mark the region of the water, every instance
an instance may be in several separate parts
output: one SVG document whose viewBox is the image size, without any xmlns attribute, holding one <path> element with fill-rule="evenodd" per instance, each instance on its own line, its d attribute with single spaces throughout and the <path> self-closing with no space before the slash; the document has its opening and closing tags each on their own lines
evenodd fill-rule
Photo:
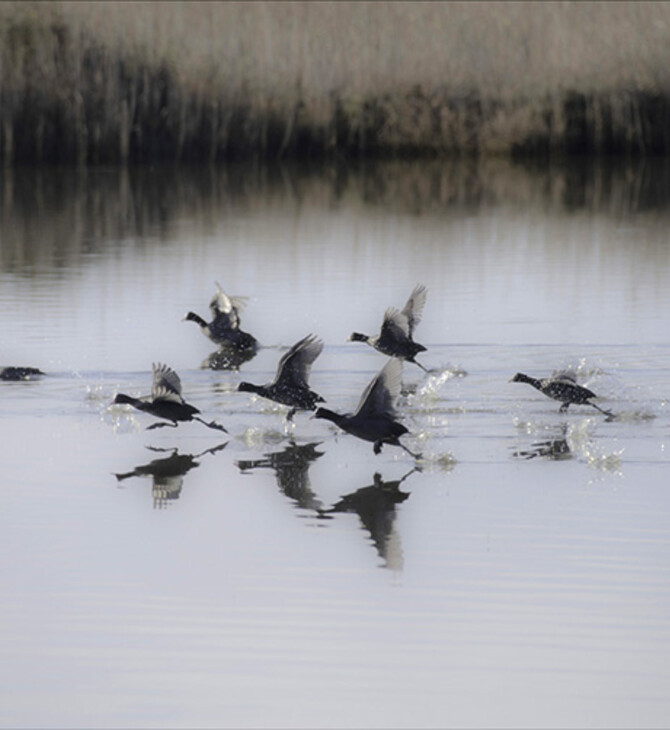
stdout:
<svg viewBox="0 0 670 730">
<path fill-rule="evenodd" d="M 670 291 L 669 201 L 665 168 L 527 170 L 498 163 L 489 167 L 387 164 L 357 171 L 178 170 L 18 172 L 3 179 L 0 263 L 0 340 L 3 364 L 38 366 L 48 373 L 38 382 L 0 383 L 2 444 L 0 725 L 16 727 L 446 727 L 665 727 L 670 711 L 670 559 L 668 476 L 670 353 L 667 331 Z M 326 341 L 310 382 L 334 410 L 351 410 L 385 358 L 363 344 L 345 342 L 352 330 L 375 333 L 387 306 L 402 306 L 417 281 L 428 286 L 428 301 L 415 338 L 429 347 L 418 358 L 432 373 L 405 364 L 400 410 L 411 433 L 405 443 L 424 454 L 418 465 L 403 451 L 386 446 L 382 452 L 302 413 L 287 432 L 282 409 L 234 390 L 242 379 L 260 383 L 271 379 L 283 349 L 312 331 Z M 250 296 L 241 322 L 265 347 L 236 371 L 200 368 L 214 347 L 184 315 L 189 309 L 205 315 L 216 280 L 230 293 Z M 181 374 L 186 399 L 228 428 L 229 437 L 196 423 L 146 432 L 152 417 L 110 403 L 117 392 L 149 393 L 152 362 L 165 361 Z M 525 384 L 507 382 L 517 370 L 541 377 L 567 367 L 599 395 L 614 420 L 582 405 L 559 415 L 557 404 Z"/>
</svg>

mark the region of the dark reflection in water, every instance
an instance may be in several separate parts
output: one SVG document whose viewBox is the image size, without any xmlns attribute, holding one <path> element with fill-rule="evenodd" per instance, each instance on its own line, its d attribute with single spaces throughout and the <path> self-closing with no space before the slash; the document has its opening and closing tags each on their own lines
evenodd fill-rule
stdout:
<svg viewBox="0 0 670 730">
<path fill-rule="evenodd" d="M 210 168 L 168 167 L 164 168 L 54 169 L 7 169 L 0 177 L 0 271 L 30 271 L 33 267 L 68 268 L 114 244 L 132 239 L 132 245 L 142 248 L 166 240 L 179 220 L 192 219 L 203 221 L 219 219 L 229 211 L 248 211 L 259 205 L 266 207 L 309 204 L 333 208 L 352 195 L 369 208 L 420 215 L 462 214 L 500 205 L 541 208 L 544 212 L 616 212 L 620 215 L 670 209 L 670 162 L 662 159 L 598 162 L 589 159 L 539 167 L 498 160 L 395 162 L 381 162 L 352 166 L 278 166 L 267 168 L 250 165 Z"/>
<path fill-rule="evenodd" d="M 256 356 L 257 352 L 255 349 L 239 350 L 235 348 L 227 347 L 223 347 L 213 352 L 204 359 L 200 366 L 201 369 L 222 370 L 238 370 L 244 364 L 248 362 Z"/>
<path fill-rule="evenodd" d="M 400 484 L 418 469 L 414 468 L 398 480 L 384 481 L 379 473 L 374 474 L 372 485 L 366 486 L 343 496 L 331 508 L 321 511 L 321 515 L 329 515 L 335 513 L 357 513 L 364 527 L 369 533 L 379 555 L 384 561 L 385 566 L 398 570 L 402 568 L 403 560 L 399 536 L 394 528 L 396 513 L 396 505 L 406 500 L 411 494 L 400 490 Z"/>
<path fill-rule="evenodd" d="M 145 464 L 136 466 L 132 471 L 114 474 L 119 482 L 132 477 L 141 477 L 148 476 L 153 479 L 152 492 L 154 508 L 164 508 L 170 502 L 179 498 L 182 488 L 185 475 L 192 469 L 199 466 L 197 459 L 206 454 L 214 454 L 224 449 L 228 442 L 226 442 L 197 454 L 180 454 L 177 448 L 165 449 L 154 447 L 147 447 L 153 451 L 172 451 L 168 457 L 153 460 Z"/>
<path fill-rule="evenodd" d="M 308 471 L 311 463 L 322 456 L 325 452 L 316 450 L 321 442 L 314 442 L 302 445 L 293 443 L 281 451 L 265 454 L 262 459 L 254 460 L 240 460 L 235 463 L 243 474 L 258 467 L 274 469 L 279 489 L 300 508 L 319 512 L 322 507 L 322 502 L 311 489 Z"/>
<path fill-rule="evenodd" d="M 548 440 L 534 442 L 528 449 L 515 451 L 512 455 L 517 458 L 530 459 L 538 457 L 550 460 L 567 460 L 573 458 L 572 450 L 568 442 L 567 437 L 568 424 L 565 423 L 560 426 L 561 435 Z"/>
</svg>

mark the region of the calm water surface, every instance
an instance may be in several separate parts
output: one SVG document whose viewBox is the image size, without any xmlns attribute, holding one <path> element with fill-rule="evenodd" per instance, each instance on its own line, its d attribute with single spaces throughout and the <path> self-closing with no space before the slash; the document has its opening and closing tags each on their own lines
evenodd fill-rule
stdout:
<svg viewBox="0 0 670 730">
<path fill-rule="evenodd" d="M 501 164 L 484 167 L 388 164 L 357 171 L 254 170 L 24 171 L 5 175 L 0 189 L 0 365 L 36 365 L 48 374 L 38 382 L 0 384 L 1 492 L 0 725 L 4 727 L 667 727 L 670 710 L 670 416 L 670 184 L 666 168 L 526 170 Z M 364 345 L 345 341 L 352 330 L 375 333 L 387 306 L 401 307 L 417 281 L 428 286 L 428 301 L 415 338 L 429 348 L 419 358 L 431 373 L 406 363 L 400 410 L 420 462 L 389 446 L 375 457 L 371 446 L 301 412 L 287 431 L 283 409 L 235 390 L 240 380 L 270 381 L 283 349 L 312 331 L 326 342 L 310 382 L 334 410 L 351 410 L 385 358 Z M 206 367 L 214 347 L 184 315 L 189 309 L 206 316 L 216 280 L 230 293 L 249 296 L 241 323 L 264 345 L 256 357 L 228 371 Z M 117 392 L 149 393 L 152 361 L 177 369 L 188 400 L 229 429 L 229 436 L 195 423 L 147 432 L 151 417 L 110 403 Z M 580 405 L 558 414 L 558 403 L 509 378 L 518 370 L 541 377 L 567 367 L 599 395 L 613 420 Z"/>
</svg>

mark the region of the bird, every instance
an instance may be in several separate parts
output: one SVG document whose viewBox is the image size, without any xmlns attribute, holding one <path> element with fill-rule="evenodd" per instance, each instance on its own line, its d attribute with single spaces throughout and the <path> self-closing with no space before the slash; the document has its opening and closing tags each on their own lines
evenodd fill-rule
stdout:
<svg viewBox="0 0 670 730">
<path fill-rule="evenodd" d="M 46 374 L 37 368 L 22 366 L 8 366 L 0 368 L 0 380 L 9 381 L 16 381 L 33 380 Z"/>
<path fill-rule="evenodd" d="M 216 282 L 217 291 L 211 300 L 209 306 L 212 317 L 212 322 L 208 323 L 199 315 L 191 311 L 184 316 L 183 321 L 193 321 L 197 323 L 205 336 L 218 345 L 224 345 L 239 350 L 249 350 L 256 351 L 258 344 L 256 339 L 250 334 L 240 329 L 240 313 L 247 301 L 247 297 L 229 297 L 218 283 Z"/>
<path fill-rule="evenodd" d="M 226 428 L 214 422 L 207 422 L 196 415 L 201 412 L 195 407 L 185 402 L 181 394 L 182 389 L 180 379 L 176 372 L 166 365 L 161 363 L 154 363 L 152 367 L 153 371 L 153 379 L 151 395 L 141 398 L 137 398 L 121 393 L 116 395 L 113 404 L 128 404 L 141 411 L 146 412 L 158 418 L 162 418 L 172 423 L 156 423 L 148 426 L 147 430 L 168 426 L 176 427 L 181 422 L 198 421 L 211 428 L 227 432 Z"/>
<path fill-rule="evenodd" d="M 297 342 L 280 358 L 274 380 L 264 385 L 257 385 L 247 382 L 240 382 L 236 390 L 244 392 L 252 392 L 281 404 L 289 406 L 290 410 L 286 417 L 286 421 L 291 421 L 297 410 L 314 410 L 317 402 L 325 402 L 321 396 L 309 388 L 308 379 L 312 364 L 322 351 L 323 347 L 323 342 L 311 333 Z"/>
<path fill-rule="evenodd" d="M 399 437 L 409 432 L 405 426 L 396 420 L 397 417 L 394 404 L 400 392 L 402 369 L 402 360 L 392 357 L 367 386 L 354 413 L 342 415 L 320 406 L 312 417 L 329 420 L 343 430 L 361 439 L 372 442 L 374 454 L 379 454 L 384 444 L 399 446 L 416 459 L 421 458 L 421 454 L 415 454 L 399 441 Z"/>
<path fill-rule="evenodd" d="M 360 341 L 365 342 L 380 352 L 391 357 L 397 357 L 417 365 L 425 372 L 428 372 L 427 368 L 415 360 L 416 355 L 428 348 L 413 340 L 414 329 L 420 321 L 426 300 L 427 290 L 424 285 L 418 284 L 411 293 L 402 311 L 392 307 L 386 309 L 379 335 L 370 336 L 356 332 L 351 334 L 347 341 Z"/>
<path fill-rule="evenodd" d="M 583 404 L 592 406 L 605 415 L 611 418 L 612 412 L 603 409 L 591 401 L 597 395 L 587 388 L 576 383 L 574 377 L 564 373 L 559 376 L 537 379 L 518 372 L 508 382 L 521 382 L 528 383 L 548 397 L 563 403 L 558 411 L 563 414 L 571 404 L 579 405 Z"/>
</svg>

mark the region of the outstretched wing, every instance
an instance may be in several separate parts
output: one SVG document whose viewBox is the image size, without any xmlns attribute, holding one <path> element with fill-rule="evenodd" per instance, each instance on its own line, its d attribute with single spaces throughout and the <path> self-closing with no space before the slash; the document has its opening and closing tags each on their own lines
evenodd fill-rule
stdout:
<svg viewBox="0 0 670 730">
<path fill-rule="evenodd" d="M 274 384 L 281 382 L 286 385 L 308 388 L 308 380 L 312 365 L 323 349 L 323 342 L 314 335 L 310 334 L 292 346 L 282 357 L 279 362 Z"/>
<path fill-rule="evenodd" d="M 226 294 L 218 283 L 216 283 L 217 291 L 210 302 L 210 310 L 214 320 L 220 316 L 225 315 L 228 319 L 230 328 L 235 329 L 239 328 L 240 321 L 239 314 L 243 309 L 248 299 L 247 297 L 230 297 Z"/>
<path fill-rule="evenodd" d="M 410 337 L 413 335 L 414 329 L 420 322 L 426 300 L 427 290 L 423 284 L 418 284 L 411 293 L 401 313 L 407 318 L 408 326 L 408 332 Z"/>
<path fill-rule="evenodd" d="M 363 393 L 355 414 L 373 417 L 385 416 L 391 418 L 396 418 L 395 403 L 400 393 L 402 370 L 402 360 L 395 358 L 390 358 L 388 362 L 369 384 Z"/>
<path fill-rule="evenodd" d="M 161 363 L 155 363 L 152 365 L 153 371 L 153 379 L 151 396 L 153 400 L 161 399 L 182 403 L 183 399 L 181 395 L 181 382 L 179 377 L 176 372 L 166 365 Z"/>
<path fill-rule="evenodd" d="M 577 384 L 577 375 L 574 370 L 570 369 L 565 369 L 561 370 L 557 370 L 553 371 L 550 377 L 545 380 L 549 381 L 553 380 L 568 381 Z"/>
<path fill-rule="evenodd" d="M 406 316 L 395 308 L 390 307 L 386 310 L 377 343 L 378 348 L 384 349 L 388 349 L 392 352 L 400 344 L 408 340 L 410 333 L 409 321 Z"/>
</svg>

